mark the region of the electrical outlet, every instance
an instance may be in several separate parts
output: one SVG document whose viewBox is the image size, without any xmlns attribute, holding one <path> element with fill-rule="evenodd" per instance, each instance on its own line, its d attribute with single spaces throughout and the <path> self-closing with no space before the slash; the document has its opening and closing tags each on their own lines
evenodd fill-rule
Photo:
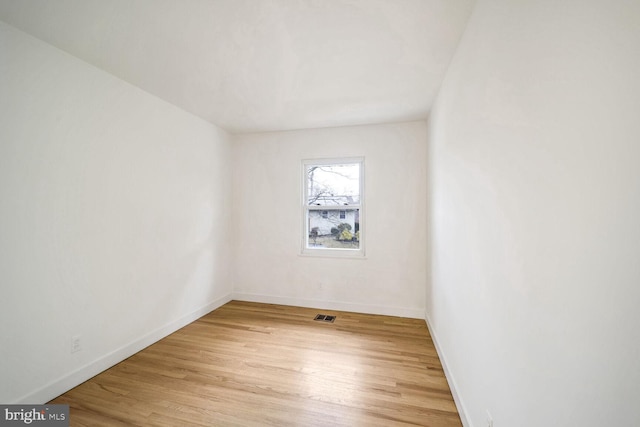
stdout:
<svg viewBox="0 0 640 427">
<path fill-rule="evenodd" d="M 493 420 L 491 415 L 489 411 L 490 410 L 486 410 L 487 421 L 486 426 L 489 427 L 494 427 Z"/>
<path fill-rule="evenodd" d="M 81 343 L 81 337 L 80 335 L 76 335 L 72 337 L 71 344 L 71 353 L 74 353 L 82 350 Z"/>
</svg>

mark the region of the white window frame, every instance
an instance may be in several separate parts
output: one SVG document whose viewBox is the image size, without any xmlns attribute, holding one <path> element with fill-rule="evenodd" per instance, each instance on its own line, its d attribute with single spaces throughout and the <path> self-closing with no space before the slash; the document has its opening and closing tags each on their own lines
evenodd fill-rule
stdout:
<svg viewBox="0 0 640 427">
<path fill-rule="evenodd" d="M 342 158 L 316 159 L 306 159 L 302 161 L 302 174 L 301 178 L 302 196 L 302 222 L 301 255 L 310 256 L 328 257 L 349 258 L 365 258 L 365 252 L 366 229 L 365 224 L 365 161 L 364 157 L 346 157 Z M 308 205 L 308 177 L 307 170 L 309 166 L 335 165 L 342 164 L 354 164 L 359 163 L 359 203 L 346 206 L 342 205 L 330 206 L 318 206 Z M 359 246 L 357 249 L 337 248 L 319 248 L 307 246 L 310 232 L 309 227 L 308 212 L 312 210 L 321 211 L 336 211 L 339 216 L 339 211 L 350 210 L 355 210 L 359 210 Z"/>
</svg>

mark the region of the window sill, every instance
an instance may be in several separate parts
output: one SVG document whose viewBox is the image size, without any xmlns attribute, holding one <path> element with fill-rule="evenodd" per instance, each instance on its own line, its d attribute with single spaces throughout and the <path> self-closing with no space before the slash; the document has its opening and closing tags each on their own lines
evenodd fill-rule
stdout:
<svg viewBox="0 0 640 427">
<path fill-rule="evenodd" d="M 345 250 L 335 249 L 305 249 L 297 255 L 304 257 L 322 258 L 345 259 L 365 260 L 366 258 L 364 251 Z"/>
</svg>

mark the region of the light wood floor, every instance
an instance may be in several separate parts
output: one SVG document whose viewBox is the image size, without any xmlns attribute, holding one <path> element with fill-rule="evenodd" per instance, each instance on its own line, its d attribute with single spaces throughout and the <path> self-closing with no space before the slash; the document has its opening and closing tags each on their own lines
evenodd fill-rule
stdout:
<svg viewBox="0 0 640 427">
<path fill-rule="evenodd" d="M 186 426 L 392 426 L 397 425 L 462 426 L 425 322 L 421 320 L 232 301 L 50 402 L 71 405 L 71 426 L 128 425 Z M 323 323 L 312 320 L 317 313 L 337 315 L 335 323 Z"/>
</svg>

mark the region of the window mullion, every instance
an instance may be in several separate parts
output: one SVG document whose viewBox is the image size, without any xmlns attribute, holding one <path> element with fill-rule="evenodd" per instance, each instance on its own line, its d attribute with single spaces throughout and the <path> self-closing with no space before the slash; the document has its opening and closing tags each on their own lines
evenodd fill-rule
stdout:
<svg viewBox="0 0 640 427">
<path fill-rule="evenodd" d="M 361 209 L 361 205 L 336 206 L 327 206 L 309 205 L 305 205 L 304 207 L 309 210 L 317 211 L 328 210 L 357 210 Z"/>
</svg>

